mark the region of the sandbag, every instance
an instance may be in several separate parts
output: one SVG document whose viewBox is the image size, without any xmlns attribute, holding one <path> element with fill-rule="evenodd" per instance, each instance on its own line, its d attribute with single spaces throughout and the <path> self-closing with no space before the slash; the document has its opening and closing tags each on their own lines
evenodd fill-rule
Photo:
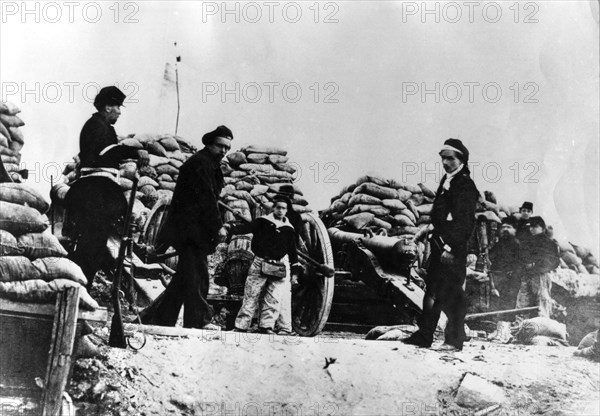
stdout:
<svg viewBox="0 0 600 416">
<path fill-rule="evenodd" d="M 0 113 L 11 115 L 15 115 L 21 112 L 21 111 L 17 106 L 12 103 L 8 101 L 4 102 L 0 100 Z"/>
<path fill-rule="evenodd" d="M 287 172 L 282 171 L 278 171 L 278 173 L 288 175 L 288 177 L 281 175 L 276 176 L 270 175 L 263 175 L 259 174 L 255 176 L 263 183 L 268 184 L 278 183 L 288 181 L 286 182 L 292 183 L 293 181 L 293 176 Z"/>
<path fill-rule="evenodd" d="M 344 222 L 346 223 L 355 229 L 359 230 L 363 228 L 375 218 L 374 214 L 367 212 L 364 212 L 344 217 Z"/>
<path fill-rule="evenodd" d="M 157 195 L 159 200 L 171 201 L 173 193 L 173 191 L 165 189 L 161 189 L 157 190 Z"/>
<path fill-rule="evenodd" d="M 402 210 L 407 208 L 405 204 L 401 201 L 397 199 L 385 199 L 381 201 L 383 206 L 387 208 L 392 212 L 390 213 L 396 213 Z"/>
<path fill-rule="evenodd" d="M 373 205 L 359 204 L 352 207 L 347 215 L 351 215 L 363 212 L 370 212 L 377 216 L 382 216 L 387 215 L 391 212 L 389 209 L 379 205 Z"/>
<path fill-rule="evenodd" d="M 168 155 L 166 149 L 158 142 L 151 142 L 147 143 L 146 148 L 150 154 L 158 156 L 167 157 L 168 157 Z"/>
<path fill-rule="evenodd" d="M 246 171 L 235 170 L 229 174 L 230 177 L 235 178 L 241 178 L 245 177 L 249 175 Z"/>
<path fill-rule="evenodd" d="M 275 154 L 285 156 L 287 155 L 287 151 L 280 148 L 268 146 L 259 146 L 251 145 L 242 149 L 243 152 L 247 155 L 253 153 L 258 153 Z"/>
<path fill-rule="evenodd" d="M 183 164 L 183 162 L 176 159 L 170 159 L 169 164 L 173 166 L 174 167 L 179 170 Z"/>
<path fill-rule="evenodd" d="M 18 116 L 16 115 L 11 115 L 0 113 L 0 122 L 6 126 L 7 128 L 10 127 L 20 127 L 25 125 L 24 121 Z"/>
<path fill-rule="evenodd" d="M 353 194 L 350 198 L 347 205 L 350 207 L 360 204 L 367 205 L 382 205 L 382 200 L 374 196 L 366 194 L 361 193 L 359 194 Z"/>
<path fill-rule="evenodd" d="M 0 282 L 0 298 L 4 298 L 15 301 L 24 302 L 47 303 L 55 303 L 57 292 L 72 287 L 79 287 L 79 306 L 83 309 L 93 311 L 100 307 L 98 304 L 89 294 L 86 289 L 75 282 L 65 279 L 60 279 L 50 282 L 46 282 L 40 279 L 32 280 L 12 282 Z"/>
<path fill-rule="evenodd" d="M 47 257 L 43 258 L 39 258 L 33 261 L 32 262 L 33 266 L 38 269 L 42 280 L 49 281 L 57 279 L 67 279 L 85 286 L 87 284 L 87 280 L 81 268 L 75 262 L 63 257 Z"/>
<path fill-rule="evenodd" d="M 251 196 L 249 192 L 245 191 L 242 191 L 234 189 L 225 189 L 224 187 L 222 193 L 221 191 L 221 196 L 229 195 L 241 200 L 247 201 L 248 202 L 250 206 L 252 206 L 256 205 L 256 200 Z"/>
<path fill-rule="evenodd" d="M 415 193 L 422 193 L 421 187 L 409 184 L 401 184 L 400 187 L 400 189 L 406 190 L 412 194 Z"/>
<path fill-rule="evenodd" d="M 129 179 L 122 177 L 119 180 L 119 185 L 122 189 L 127 190 L 131 190 L 133 187 L 133 181 Z"/>
<path fill-rule="evenodd" d="M 291 164 L 284 163 L 281 163 L 277 164 L 273 164 L 273 165 L 277 170 L 286 172 L 292 174 L 292 175 L 296 173 L 296 168 L 291 165 Z"/>
<path fill-rule="evenodd" d="M 386 179 L 382 177 L 374 175 L 365 175 L 359 178 L 358 178 L 355 184 L 357 187 L 364 183 L 372 183 L 385 187 L 389 186 L 389 181 Z"/>
<path fill-rule="evenodd" d="M 430 189 L 426 187 L 423 183 L 418 183 L 418 185 L 421 190 L 421 191 L 426 197 L 434 199 L 436 195 L 436 193 Z"/>
<path fill-rule="evenodd" d="M 164 137 L 159 140 L 160 145 L 166 150 L 169 151 L 175 151 L 180 150 L 180 147 L 177 140 L 171 137 Z"/>
<path fill-rule="evenodd" d="M 585 247 L 576 245 L 572 243 L 571 244 L 571 245 L 575 251 L 575 254 L 580 258 L 583 260 L 584 259 L 589 255 L 591 254 L 591 253 L 590 249 Z"/>
<path fill-rule="evenodd" d="M 354 189 L 353 194 L 365 193 L 369 195 L 374 196 L 380 199 L 391 199 L 396 198 L 397 194 L 395 190 L 389 188 L 383 187 L 374 183 L 367 182 L 358 186 Z"/>
<path fill-rule="evenodd" d="M 430 215 L 433 207 L 433 204 L 423 204 L 416 207 L 416 208 L 419 214 L 419 216 L 424 215 Z"/>
<path fill-rule="evenodd" d="M 243 152 L 234 152 L 232 153 L 231 153 L 226 156 L 228 161 L 229 161 L 232 166 L 238 167 L 239 165 L 248 163 L 246 156 Z"/>
<path fill-rule="evenodd" d="M 23 234 L 31 232 L 43 232 L 49 225 L 48 219 L 37 210 L 29 207 L 8 202 L 0 202 L 0 228 L 9 232 L 17 237 Z"/>
<path fill-rule="evenodd" d="M 336 213 L 341 212 L 347 209 L 348 207 L 345 203 L 338 199 L 339 200 L 334 201 L 330 208 L 331 211 Z"/>
<path fill-rule="evenodd" d="M 135 179 L 137 170 L 137 164 L 134 162 L 125 162 L 127 163 L 122 163 L 120 166 L 119 173 L 120 171 L 120 176 L 125 178 L 131 180 Z"/>
<path fill-rule="evenodd" d="M 145 206 L 152 207 L 158 200 L 159 199 L 158 194 L 156 189 L 150 185 L 143 186 L 140 190 L 142 194 L 140 198 L 140 199 L 144 204 Z"/>
<path fill-rule="evenodd" d="M 169 163 L 169 159 L 165 157 L 158 156 L 151 154 L 149 154 L 149 166 L 154 167 L 156 167 L 160 165 L 168 165 Z"/>
<path fill-rule="evenodd" d="M 23 280 L 41 279 L 41 273 L 33 264 L 30 259 L 24 256 L 2 256 L 0 259 L 0 282 L 22 281 Z"/>
<path fill-rule="evenodd" d="M 24 137 L 21 130 L 17 127 L 8 127 L 9 134 L 11 139 L 14 143 L 12 144 L 17 143 L 21 145 L 18 150 L 22 149 L 21 148 L 24 143 Z M 10 149 L 16 150 L 12 145 Z"/>
<path fill-rule="evenodd" d="M 160 139 L 160 135 L 158 134 L 149 133 L 145 133 L 143 134 L 135 134 L 134 138 L 143 144 L 154 142 Z"/>
<path fill-rule="evenodd" d="M 159 183 L 159 189 L 174 191 L 175 187 L 176 187 L 176 183 L 171 181 L 158 181 Z"/>
<path fill-rule="evenodd" d="M 345 204 L 347 205 L 349 201 L 353 194 L 351 193 L 353 192 L 347 192 L 340 197 L 340 201 Z"/>
<path fill-rule="evenodd" d="M 489 201 L 483 200 L 485 201 L 481 201 L 481 205 L 483 206 L 486 211 L 492 211 L 497 215 L 499 215 L 500 211 L 500 208 L 496 204 Z"/>
<path fill-rule="evenodd" d="M 242 180 L 240 180 L 235 184 L 236 190 L 242 190 L 251 192 L 254 188 L 254 185 L 251 184 Z"/>
<path fill-rule="evenodd" d="M 155 167 L 158 176 L 159 175 L 166 174 L 171 176 L 171 177 L 178 174 L 179 172 L 180 171 L 169 163 L 159 165 Z"/>
<path fill-rule="evenodd" d="M 269 156 L 268 154 L 268 159 L 269 163 L 274 164 L 287 163 L 289 159 L 287 156 L 285 156 L 274 154 L 270 154 Z"/>
<path fill-rule="evenodd" d="M 1 156 L 0 154 L 0 159 L 4 165 L 5 164 L 10 163 L 15 164 L 19 164 L 20 162 L 20 157 L 14 156 L 10 156 L 2 154 Z"/>
<path fill-rule="evenodd" d="M 19 236 L 17 240 L 18 245 L 23 251 L 23 255 L 31 259 L 34 259 L 46 257 L 65 257 L 68 253 L 53 234 L 47 233 L 29 233 Z"/>
<path fill-rule="evenodd" d="M 41 194 L 32 188 L 28 187 L 27 185 L 21 184 L 10 183 L 0 183 L 0 201 L 23 205 L 34 208 L 42 214 L 46 213 L 49 208 L 49 204 Z"/>
<path fill-rule="evenodd" d="M 599 265 L 598 261 L 595 256 L 591 253 L 583 259 L 583 263 L 587 265 L 591 265 L 596 267 L 597 269 L 599 266 Z"/>
<path fill-rule="evenodd" d="M 8 139 L 10 138 L 10 133 L 7 127 L 5 127 L 1 122 L 0 124 L 0 134 Z"/>
<path fill-rule="evenodd" d="M 416 205 L 420 205 L 424 203 L 425 199 L 425 197 L 423 193 L 413 193 L 409 199 L 409 201 L 413 202 Z"/>
<path fill-rule="evenodd" d="M 237 216 L 231 212 L 227 210 L 224 215 L 224 222 L 232 222 L 239 221 L 238 217 L 241 216 L 245 221 L 250 222 L 252 221 L 252 217 L 249 205 L 247 201 L 243 200 L 237 200 L 226 203 L 228 206 L 236 211 Z"/>
<path fill-rule="evenodd" d="M 564 239 L 559 239 L 555 238 L 554 240 L 557 244 L 559 248 L 561 255 L 566 252 L 570 252 L 574 254 L 575 254 L 575 250 L 574 249 L 570 243 Z"/>
<path fill-rule="evenodd" d="M 417 221 L 417 223 L 416 225 L 430 224 L 431 222 L 431 217 L 428 215 L 420 215 Z"/>
<path fill-rule="evenodd" d="M 126 138 L 119 142 L 122 144 L 129 147 L 140 149 L 144 148 L 143 147 L 142 143 L 140 143 L 137 139 L 131 138 Z"/>
<path fill-rule="evenodd" d="M 23 256 L 23 249 L 18 246 L 17 240 L 12 234 L 7 231 L 0 229 L 0 256 Z"/>
<path fill-rule="evenodd" d="M 488 222 L 495 222 L 499 224 L 501 223 L 501 219 L 492 211 L 484 211 L 486 212 L 478 213 L 475 215 L 476 219 L 480 220 L 484 220 Z"/>
<path fill-rule="evenodd" d="M 562 253 L 561 252 L 561 257 L 565 262 L 568 266 L 577 266 L 582 265 L 582 260 L 575 254 L 571 252 L 567 251 L 566 251 Z"/>
<path fill-rule="evenodd" d="M 392 225 L 388 222 L 376 217 L 375 217 L 366 225 L 369 226 L 373 226 L 377 228 L 382 228 L 388 230 L 392 229 Z"/>
<path fill-rule="evenodd" d="M 246 158 L 249 164 L 250 163 L 263 164 L 268 163 L 269 159 L 269 155 L 265 153 L 250 153 L 252 154 L 247 154 Z"/>
<path fill-rule="evenodd" d="M 566 341 L 567 339 L 566 325 L 556 321 L 547 317 L 536 317 L 522 321 L 513 332 L 515 332 L 514 336 L 517 342 L 525 344 L 529 344 L 532 338 L 536 336 L 546 336 L 555 338 Z"/>
<path fill-rule="evenodd" d="M 146 186 L 158 187 L 158 182 L 148 176 L 143 176 L 139 178 L 138 183 L 138 188 L 140 189 Z"/>
<path fill-rule="evenodd" d="M 176 160 L 183 163 L 190 157 L 180 150 L 175 150 L 177 151 L 167 151 L 167 157 L 171 160 Z"/>
<path fill-rule="evenodd" d="M 161 174 L 157 179 L 158 182 L 174 182 L 173 178 L 168 174 L 164 173 L 166 174 Z"/>
<path fill-rule="evenodd" d="M 12 151 L 16 152 L 20 152 L 22 149 L 24 145 L 23 143 L 15 140 L 13 140 L 9 143 L 9 147 Z"/>
<path fill-rule="evenodd" d="M 414 227 L 415 223 L 412 219 L 405 215 L 401 214 L 397 214 L 393 216 L 395 224 L 393 225 L 404 226 L 409 226 Z"/>
<path fill-rule="evenodd" d="M 256 197 L 256 196 L 265 194 L 269 189 L 269 187 L 270 186 L 266 185 L 256 184 L 258 185 L 253 185 L 253 189 L 249 192 L 252 197 Z"/>
<path fill-rule="evenodd" d="M 239 166 L 239 169 L 249 172 L 260 174 L 271 175 L 277 170 L 271 165 L 267 164 L 244 163 Z"/>
<path fill-rule="evenodd" d="M 312 209 L 307 206 L 304 206 L 296 204 L 292 204 L 292 207 L 296 213 L 302 214 L 305 213 L 312 212 Z"/>
<path fill-rule="evenodd" d="M 420 229 L 421 228 L 409 226 L 395 226 L 387 233 L 391 236 L 410 235 L 414 235 L 418 233 Z"/>
<path fill-rule="evenodd" d="M 398 198 L 401 202 L 406 203 L 406 201 L 408 201 L 412 195 L 412 193 L 403 189 L 397 189 L 396 192 L 395 198 Z"/>
<path fill-rule="evenodd" d="M 488 190 L 484 191 L 484 196 L 485 200 L 490 202 L 494 204 L 497 204 L 497 200 L 495 194 L 491 191 L 486 191 Z"/>
<path fill-rule="evenodd" d="M 410 219 L 413 223 L 414 224 L 416 224 L 417 219 L 413 212 L 409 209 L 407 208 L 400 211 L 400 214 L 404 215 Z"/>
</svg>

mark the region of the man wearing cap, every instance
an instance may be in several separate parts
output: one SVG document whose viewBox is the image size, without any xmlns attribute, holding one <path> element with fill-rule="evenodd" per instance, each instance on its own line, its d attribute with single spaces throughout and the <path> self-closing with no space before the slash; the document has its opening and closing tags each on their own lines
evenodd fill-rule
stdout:
<svg viewBox="0 0 600 416">
<path fill-rule="evenodd" d="M 118 144 L 118 140 L 113 125 L 118 119 L 121 113 L 120 109 L 126 97 L 117 87 L 109 86 L 101 89 L 95 98 L 94 105 L 97 111 L 84 125 L 80 134 L 80 151 L 79 155 L 81 176 L 98 169 L 106 169 L 107 175 L 116 182 L 118 175 L 119 162 L 124 159 L 130 158 L 138 160 L 138 166 L 142 167 L 147 165 L 149 160 L 148 153 L 144 150 Z M 114 224 L 120 215 L 107 207 L 116 204 L 115 197 L 104 188 L 100 189 L 95 185 L 88 186 L 80 183 L 70 189 L 74 191 L 65 202 L 75 199 L 77 192 L 89 192 L 78 197 L 89 200 L 85 208 L 73 206 L 70 213 L 76 224 L 78 234 L 76 247 L 71 259 L 80 266 L 88 281 L 87 286 L 88 291 L 92 288 L 93 280 L 101 265 L 108 238 Z"/>
<path fill-rule="evenodd" d="M 491 310 L 510 309 L 513 307 L 520 284 L 518 276 L 519 266 L 519 251 L 520 247 L 519 242 L 516 237 L 517 219 L 513 217 L 507 217 L 502 220 L 502 224 L 500 230 L 500 240 L 489 250 L 489 256 L 491 264 L 490 273 L 492 292 L 497 298 L 491 300 Z"/>
<path fill-rule="evenodd" d="M 441 312 L 444 311 L 448 318 L 445 334 L 445 343 L 439 350 L 450 351 L 461 350 L 466 336 L 464 329 L 464 319 L 467 308 L 466 296 L 463 287 L 466 276 L 467 243 L 475 226 L 475 210 L 479 193 L 471 178 L 468 166 L 469 152 L 459 139 L 447 139 L 440 152 L 442 164 L 446 174 L 443 176 L 434 201 L 431 216 L 433 230 L 429 237 L 431 244 L 430 264 L 427 270 L 426 291 L 423 303 L 423 312 L 417 322 L 420 329 L 402 342 L 423 347 L 430 347 L 433 341 L 433 337 Z"/>
<path fill-rule="evenodd" d="M 220 167 L 220 162 L 230 149 L 233 135 L 230 129 L 225 126 L 220 126 L 204 135 L 201 142 L 206 146 L 187 160 L 181 167 L 166 221 L 160 232 L 158 248 L 173 246 L 179 255 L 177 271 L 163 294 L 141 314 L 143 323 L 167 326 L 175 326 L 182 304 L 184 308 L 183 326 L 187 328 L 195 328 L 216 329 L 211 323 L 212 311 L 207 301 L 209 286 L 209 277 L 207 256 L 215 251 L 217 244 L 227 236 L 218 205 L 219 196 L 225 182 Z"/>
<path fill-rule="evenodd" d="M 533 203 L 525 201 L 519 209 L 520 216 L 518 220 L 516 237 L 520 240 L 526 239 L 530 236 L 529 225 L 529 220 L 533 212 Z"/>
<path fill-rule="evenodd" d="M 517 295 L 516 308 L 518 309 L 533 306 L 539 306 L 539 315 L 542 316 L 550 317 L 552 310 L 552 300 L 550 295 L 551 289 L 551 272 L 555 270 L 559 265 L 560 260 L 559 249 L 556 243 L 545 234 L 546 225 L 543 219 L 537 215 L 529 219 L 531 236 L 521 242 L 519 257 L 519 261 L 522 265 L 521 280 L 521 285 Z"/>
<path fill-rule="evenodd" d="M 98 110 L 84 125 L 80 134 L 80 151 L 79 155 L 81 168 L 113 168 L 118 169 L 120 160 L 129 158 L 138 159 L 138 164 L 142 167 L 148 164 L 149 156 L 147 151 L 123 145 L 119 145 L 117 135 L 113 126 L 121 115 L 121 108 L 126 97 L 117 87 L 109 86 L 101 89 L 94 101 L 94 107 Z"/>
</svg>

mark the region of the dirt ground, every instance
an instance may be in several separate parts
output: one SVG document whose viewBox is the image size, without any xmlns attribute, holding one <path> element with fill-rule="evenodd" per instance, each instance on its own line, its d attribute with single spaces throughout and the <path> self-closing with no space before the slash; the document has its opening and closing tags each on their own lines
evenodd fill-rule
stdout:
<svg viewBox="0 0 600 416">
<path fill-rule="evenodd" d="M 600 365 L 573 355 L 574 347 L 550 347 L 506 345 L 477 340 L 468 343 L 462 352 L 449 354 L 405 345 L 397 341 L 367 341 L 354 334 L 325 334 L 312 338 L 286 337 L 218 331 L 202 331 L 202 337 L 167 337 L 147 336 L 147 343 L 139 352 L 100 346 L 100 357 L 77 360 L 68 391 L 76 405 L 78 415 L 383 415 L 419 415 L 423 414 L 474 415 L 477 409 L 460 408 L 455 401 L 456 391 L 466 373 L 475 374 L 502 388 L 509 400 L 490 415 L 600 415 Z M 108 338 L 108 328 L 97 329 L 92 336 L 100 343 Z"/>
</svg>

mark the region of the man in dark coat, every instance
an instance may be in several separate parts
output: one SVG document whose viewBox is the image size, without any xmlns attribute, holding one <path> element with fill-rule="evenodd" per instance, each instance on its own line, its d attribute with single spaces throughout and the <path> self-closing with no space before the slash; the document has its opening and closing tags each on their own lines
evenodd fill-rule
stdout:
<svg viewBox="0 0 600 416">
<path fill-rule="evenodd" d="M 559 265 L 560 261 L 559 249 L 556 243 L 545 234 L 546 224 L 542 218 L 538 216 L 534 216 L 529 219 L 531 236 L 520 243 L 520 250 L 519 261 L 522 265 L 521 280 L 521 286 L 517 295 L 516 308 L 523 308 L 533 306 L 539 306 L 539 316 L 551 317 L 552 310 L 551 287 L 552 287 L 551 274 Z"/>
<path fill-rule="evenodd" d="M 119 144 L 113 124 L 117 121 L 121 113 L 120 109 L 126 97 L 117 87 L 109 86 L 101 89 L 93 102 L 97 111 L 83 126 L 80 136 L 80 166 L 81 178 L 74 183 L 66 197 L 65 204 L 76 225 L 77 243 L 71 259 L 80 266 L 88 281 L 87 286 L 88 291 L 91 289 L 94 277 L 102 263 L 108 238 L 114 224 L 124 212 L 113 207 L 124 205 L 117 198 L 124 199 L 117 182 L 119 162 L 124 159 L 130 158 L 138 160 L 138 166 L 142 167 L 148 165 L 149 157 L 147 151 Z M 104 169 L 105 178 L 93 177 L 94 170 Z M 115 184 L 104 185 L 111 177 Z M 93 176 L 86 177 L 89 173 Z"/>
<path fill-rule="evenodd" d="M 181 166 L 167 219 L 159 237 L 159 244 L 174 246 L 179 256 L 177 271 L 165 291 L 152 305 L 141 313 L 143 323 L 167 326 L 175 326 L 182 304 L 184 308 L 183 326 L 189 328 L 214 328 L 210 324 L 212 312 L 207 300 L 209 285 L 209 277 L 207 256 L 214 251 L 220 239 L 224 239 L 227 234 L 223 224 L 218 204 L 219 196 L 224 184 L 223 175 L 220 168 L 220 162 L 230 149 L 233 135 L 230 129 L 221 125 L 217 129 L 204 135 L 201 142 L 206 146 L 191 157 Z"/>
<path fill-rule="evenodd" d="M 443 166 L 447 174 L 443 176 L 434 201 L 431 216 L 433 230 L 429 237 L 432 250 L 426 280 L 426 291 L 423 303 L 423 312 L 418 321 L 419 330 L 402 342 L 423 347 L 430 347 L 441 312 L 444 311 L 448 319 L 445 332 L 445 343 L 440 349 L 449 351 L 462 349 L 466 336 L 464 330 L 464 318 L 466 314 L 467 304 L 463 286 L 466 276 L 467 243 L 475 226 L 475 211 L 479 193 L 470 176 L 468 165 L 469 152 L 459 139 L 447 139 L 440 153 Z"/>
<path fill-rule="evenodd" d="M 496 297 L 491 300 L 491 310 L 511 309 L 514 305 L 520 282 L 518 274 L 520 270 L 519 263 L 519 254 L 520 244 L 516 237 L 517 223 L 517 219 L 511 216 L 503 219 L 500 231 L 500 240 L 489 250 L 489 256 L 491 264 L 490 271 L 490 275 L 493 293 Z"/>
<path fill-rule="evenodd" d="M 520 216 L 518 220 L 517 227 L 517 231 L 516 236 L 518 240 L 522 241 L 530 237 L 530 230 L 529 232 L 530 223 L 529 221 L 533 213 L 533 203 L 531 202 L 525 201 L 519 209 Z"/>
</svg>

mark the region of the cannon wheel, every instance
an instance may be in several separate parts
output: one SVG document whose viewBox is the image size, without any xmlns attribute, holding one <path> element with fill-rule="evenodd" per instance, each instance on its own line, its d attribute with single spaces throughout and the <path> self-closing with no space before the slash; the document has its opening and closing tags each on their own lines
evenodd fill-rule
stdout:
<svg viewBox="0 0 600 416">
<path fill-rule="evenodd" d="M 139 242 L 149 246 L 156 247 L 158 236 L 161 228 L 164 224 L 166 220 L 166 214 L 171 200 L 164 199 L 160 199 L 154 206 L 147 218 Z M 165 260 L 164 265 L 172 270 L 176 270 L 178 258 L 176 256 Z M 172 278 L 171 273 L 166 272 L 161 274 L 161 282 L 166 287 Z"/>
<path fill-rule="evenodd" d="M 306 274 L 299 284 L 295 285 L 292 289 L 292 322 L 293 328 L 300 336 L 315 336 L 322 330 L 328 319 L 332 303 L 334 288 L 334 277 L 328 278 L 316 273 L 316 269 L 308 264 L 304 264 Z M 301 215 L 304 220 L 304 229 L 299 231 L 302 242 L 299 249 L 320 263 L 327 265 L 334 269 L 333 255 L 328 233 L 322 221 L 313 213 L 306 213 Z"/>
</svg>

